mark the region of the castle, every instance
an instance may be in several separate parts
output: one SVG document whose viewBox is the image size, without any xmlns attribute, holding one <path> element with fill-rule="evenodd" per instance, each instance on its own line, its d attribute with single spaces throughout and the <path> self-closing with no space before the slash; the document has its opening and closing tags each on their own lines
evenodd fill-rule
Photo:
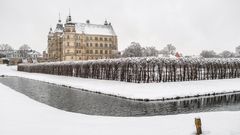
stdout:
<svg viewBox="0 0 240 135">
<path fill-rule="evenodd" d="M 66 20 L 65 24 L 62 23 L 60 16 L 56 26 L 55 31 L 51 27 L 48 36 L 48 59 L 51 61 L 72 61 L 81 60 L 102 59 L 115 58 L 118 53 L 118 44 L 117 37 L 111 24 L 106 21 L 102 24 L 91 24 L 89 20 L 86 21 L 86 23 L 79 23 L 73 22 L 70 13 Z"/>
</svg>

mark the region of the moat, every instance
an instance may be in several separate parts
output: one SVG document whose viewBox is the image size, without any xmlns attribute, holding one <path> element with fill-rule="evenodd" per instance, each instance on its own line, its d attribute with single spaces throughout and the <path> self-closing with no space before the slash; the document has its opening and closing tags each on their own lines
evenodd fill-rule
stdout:
<svg viewBox="0 0 240 135">
<path fill-rule="evenodd" d="M 35 100 L 53 107 L 63 110 L 73 112 L 86 114 L 93 115 L 116 116 L 144 116 L 163 115 L 167 115 L 189 113 L 201 112 L 218 111 L 240 111 L 240 92 L 231 93 L 191 98 L 180 99 L 176 100 L 156 101 L 141 101 L 126 99 L 120 97 L 102 94 L 91 92 L 85 90 L 63 86 L 19 77 L 10 77 L 6 76 L 4 77 L 0 77 L 0 83 L 1 83 Z"/>
</svg>

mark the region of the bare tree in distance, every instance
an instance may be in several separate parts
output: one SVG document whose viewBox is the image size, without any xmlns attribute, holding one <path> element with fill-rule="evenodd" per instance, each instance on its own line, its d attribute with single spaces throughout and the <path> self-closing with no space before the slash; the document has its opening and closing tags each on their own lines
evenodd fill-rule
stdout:
<svg viewBox="0 0 240 135">
<path fill-rule="evenodd" d="M 171 44 L 167 44 L 169 45 L 165 45 L 167 46 L 163 48 L 160 52 L 160 54 L 161 54 L 166 57 L 169 57 L 171 55 L 175 55 L 176 51 L 176 47 Z"/>
<path fill-rule="evenodd" d="M 204 58 L 213 58 L 218 57 L 215 51 L 211 50 L 204 50 L 200 53 L 200 57 L 201 56 Z"/>
<path fill-rule="evenodd" d="M 5 57 L 13 51 L 13 48 L 8 44 L 0 44 L 0 58 Z"/>
<path fill-rule="evenodd" d="M 226 50 L 224 51 L 219 54 L 220 57 L 225 58 L 230 58 L 235 57 L 235 54 L 232 52 Z"/>
<path fill-rule="evenodd" d="M 23 45 L 19 47 L 19 49 L 21 57 L 26 58 L 27 56 L 28 51 L 32 50 L 31 49 L 29 45 L 25 44 L 23 44 Z"/>
<path fill-rule="evenodd" d="M 159 52 L 154 46 L 150 46 L 152 47 L 148 47 L 142 48 L 142 55 L 145 57 L 154 56 L 158 56 Z"/>
<path fill-rule="evenodd" d="M 26 44 L 24 44 L 18 48 L 20 49 L 18 50 L 22 50 L 26 51 L 31 50 L 30 46 Z"/>
<path fill-rule="evenodd" d="M 141 45 L 139 43 L 135 42 L 131 42 L 130 46 L 127 47 L 123 52 L 122 57 L 143 57 L 158 56 L 159 52 L 154 46 L 148 47 L 141 47 Z"/>
<path fill-rule="evenodd" d="M 126 48 L 123 52 L 122 57 L 142 57 L 143 56 L 142 53 L 142 48 L 140 44 L 136 42 L 131 42 L 130 46 Z"/>
<path fill-rule="evenodd" d="M 3 51 L 12 51 L 14 49 L 8 44 L 0 44 L 0 50 Z"/>
</svg>

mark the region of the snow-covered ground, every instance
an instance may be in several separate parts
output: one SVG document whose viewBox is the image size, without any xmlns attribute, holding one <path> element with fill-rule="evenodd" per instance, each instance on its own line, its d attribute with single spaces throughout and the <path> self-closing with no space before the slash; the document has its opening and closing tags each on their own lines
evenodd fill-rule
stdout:
<svg viewBox="0 0 240 135">
<path fill-rule="evenodd" d="M 237 91 L 240 90 L 240 78 L 233 79 L 211 80 L 194 81 L 184 82 L 178 82 L 156 83 L 140 83 L 142 84 L 124 82 L 105 80 L 92 79 L 73 77 L 60 76 L 54 75 L 35 73 L 20 72 L 16 70 L 16 66 L 12 67 L 8 67 L 4 65 L 0 65 L 0 75 L 18 76 L 42 81 L 47 82 L 79 88 L 94 91 L 99 91 L 99 92 L 133 98 L 144 98 L 153 99 L 168 98 L 180 96 L 180 97 L 187 96 L 191 96 L 199 94 L 203 94 L 225 92 Z"/>
<path fill-rule="evenodd" d="M 170 135 L 193 135 L 195 132 L 194 117 L 200 117 L 202 121 L 203 131 L 206 135 L 240 135 L 240 112 L 214 112 L 161 116 L 143 117 L 116 117 L 94 116 L 68 112 L 56 109 L 47 105 L 35 101 L 20 93 L 19 93 L 0 83 L 0 135 L 45 135 L 49 134 L 66 135 L 102 135 L 122 135 L 127 134 L 136 135 L 144 135 L 149 134 L 153 135 L 157 134 Z M 0 74 L 23 77 L 38 80 L 59 84 L 69 85 L 74 87 L 116 94 L 123 96 L 138 98 L 156 98 L 176 96 L 210 92 L 212 91 L 217 92 L 232 90 L 237 90 L 240 88 L 239 83 L 240 79 L 216 80 L 210 81 L 181 82 L 173 83 L 135 84 L 131 83 L 112 81 L 89 79 L 41 74 L 20 72 L 16 71 L 16 67 L 0 66 Z"/>
<path fill-rule="evenodd" d="M 200 113 L 193 114 L 171 115 L 165 116 L 143 117 L 115 117 L 93 116 L 67 112 L 53 108 L 41 103 L 35 101 L 20 93 L 19 93 L 0 83 L 0 135 L 104 135 L 168 135 L 193 135 L 195 131 L 194 118 L 197 117 L 201 117 L 204 134 L 211 135 L 240 135 L 240 112 L 222 112 Z"/>
</svg>

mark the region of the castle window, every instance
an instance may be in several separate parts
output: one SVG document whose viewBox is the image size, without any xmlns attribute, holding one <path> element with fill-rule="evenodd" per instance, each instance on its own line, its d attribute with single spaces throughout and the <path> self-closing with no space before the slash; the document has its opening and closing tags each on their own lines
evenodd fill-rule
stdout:
<svg viewBox="0 0 240 135">
<path fill-rule="evenodd" d="M 103 45 L 104 44 L 100 43 L 100 47 L 103 47 Z"/>
<path fill-rule="evenodd" d="M 90 47 L 92 47 L 92 43 L 90 43 Z"/>
<path fill-rule="evenodd" d="M 109 38 L 109 41 L 112 41 L 112 38 Z"/>
<path fill-rule="evenodd" d="M 68 40 L 70 38 L 68 34 L 67 37 Z"/>
<path fill-rule="evenodd" d="M 106 45 L 105 43 L 105 47 L 108 47 L 107 43 Z"/>
<path fill-rule="evenodd" d="M 98 39 L 98 37 L 95 37 L 96 42 Z"/>
<path fill-rule="evenodd" d="M 104 38 L 104 41 L 107 41 L 107 38 Z"/>
<path fill-rule="evenodd" d="M 108 52 L 109 51 L 105 50 L 105 54 L 108 54 Z"/>
<path fill-rule="evenodd" d="M 67 46 L 69 46 L 69 42 L 67 42 Z"/>
<path fill-rule="evenodd" d="M 87 55 L 89 52 L 89 50 L 86 50 Z"/>
<path fill-rule="evenodd" d="M 90 54 L 93 54 L 93 50 L 90 50 Z"/>
<path fill-rule="evenodd" d="M 109 45 L 110 49 L 112 45 L 110 43 Z"/>
<path fill-rule="evenodd" d="M 100 41 L 104 40 L 102 39 L 104 38 L 100 37 Z"/>
<path fill-rule="evenodd" d="M 79 60 L 81 60 L 81 57 L 79 57 Z"/>
<path fill-rule="evenodd" d="M 86 43 L 87 48 L 89 45 L 89 43 Z"/>
<path fill-rule="evenodd" d="M 95 47 L 98 47 L 98 43 L 97 44 L 96 42 Z"/>
<path fill-rule="evenodd" d="M 103 50 L 100 50 L 100 54 L 103 54 Z"/>
<path fill-rule="evenodd" d="M 95 54 L 98 54 L 98 50 L 95 50 Z"/>
</svg>

